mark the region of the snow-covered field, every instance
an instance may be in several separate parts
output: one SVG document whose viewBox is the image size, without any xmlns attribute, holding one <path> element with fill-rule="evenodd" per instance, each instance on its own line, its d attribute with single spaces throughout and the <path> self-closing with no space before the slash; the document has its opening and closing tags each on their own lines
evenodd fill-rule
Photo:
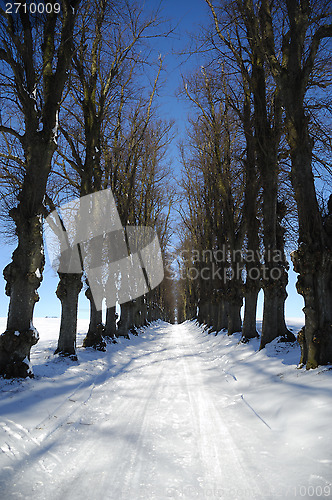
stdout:
<svg viewBox="0 0 332 500">
<path fill-rule="evenodd" d="M 275 343 L 258 353 L 258 340 L 239 345 L 239 335 L 208 335 L 191 322 L 172 326 L 160 321 L 142 332 L 140 336 L 108 345 L 106 353 L 97 353 L 89 349 L 78 348 L 78 363 L 53 356 L 59 323 L 58 319 L 36 319 L 34 323 L 42 338 L 32 351 L 32 363 L 36 379 L 17 381 L 0 380 L 0 497 L 6 500 L 17 498 L 32 499 L 130 500 L 179 498 L 188 499 L 209 499 L 332 498 L 332 370 L 325 366 L 312 371 L 295 369 L 299 359 L 299 347 Z M 78 346 L 81 346 L 87 322 L 79 322 Z M 303 325 L 293 323 L 295 332 Z"/>
</svg>

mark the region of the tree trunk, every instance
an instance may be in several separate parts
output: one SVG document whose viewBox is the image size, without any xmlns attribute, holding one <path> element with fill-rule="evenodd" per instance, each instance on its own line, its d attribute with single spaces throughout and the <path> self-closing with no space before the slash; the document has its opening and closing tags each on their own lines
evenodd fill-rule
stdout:
<svg viewBox="0 0 332 500">
<path fill-rule="evenodd" d="M 284 292 L 280 290 L 277 297 L 277 314 L 278 332 L 278 336 L 282 338 L 282 340 L 289 342 L 293 342 L 297 339 L 287 327 L 285 319 L 285 302 L 288 295 L 285 289 Z"/>
<path fill-rule="evenodd" d="M 255 98 L 256 108 L 255 112 L 256 134 L 258 138 L 259 146 L 257 155 L 258 159 L 258 163 L 261 174 L 263 193 L 263 227 L 264 261 L 262 283 L 264 294 L 262 331 L 260 345 L 260 349 L 264 348 L 266 344 L 275 339 L 278 335 L 278 316 L 277 312 L 278 304 L 277 298 L 278 290 L 278 285 L 277 281 L 274 277 L 273 271 L 279 256 L 276 239 L 277 221 L 278 168 L 277 158 L 277 154 L 279 142 L 279 132 L 272 133 L 267 116 L 267 111 L 265 81 L 265 74 L 263 68 L 258 68 L 257 85 Z"/>
<path fill-rule="evenodd" d="M 267 237 L 265 237 L 265 272 L 266 276 L 263 280 L 264 298 L 263 321 L 260 349 L 264 348 L 266 344 L 270 342 L 279 336 L 283 336 L 285 340 L 291 341 L 295 339 L 291 332 L 288 330 L 285 323 L 284 312 L 285 301 L 287 297 L 286 287 L 288 282 L 288 272 L 287 274 L 288 265 L 284 257 L 284 253 L 283 242 L 278 244 L 278 224 L 276 219 L 275 224 L 276 229 L 272 239 L 271 233 L 267 232 Z M 268 231 L 270 224 L 266 220 L 264 231 Z M 274 246 L 273 252 L 269 249 Z M 273 239 L 275 242 L 273 245 Z"/>
<path fill-rule="evenodd" d="M 211 293 L 211 299 L 210 301 L 206 303 L 206 317 L 205 321 L 206 329 L 209 330 L 209 333 L 213 331 L 213 316 L 214 310 L 213 297 Z"/>
<path fill-rule="evenodd" d="M 257 301 L 259 291 L 261 287 L 260 278 L 260 260 L 258 256 L 260 247 L 259 236 L 259 228 L 260 224 L 257 215 L 259 181 L 258 174 L 256 156 L 257 158 L 255 131 L 252 106 L 252 95 L 250 81 L 247 72 L 242 71 L 243 87 L 244 93 L 243 116 L 243 125 L 246 142 L 246 158 L 244 163 L 245 171 L 245 183 L 244 204 L 243 209 L 247 240 L 246 281 L 244 288 L 245 305 L 243 326 L 242 333 L 242 341 L 245 342 L 252 338 L 258 337 L 258 333 L 256 327 Z M 256 59 L 252 57 L 253 61 Z"/>
<path fill-rule="evenodd" d="M 83 285 L 82 284 L 82 274 L 67 274 L 59 273 L 59 282 L 56 293 L 57 296 L 61 302 L 61 320 L 58 344 L 55 354 L 59 354 L 65 356 L 75 356 L 77 325 L 78 297 Z"/>
<path fill-rule="evenodd" d="M 280 276 L 278 280 L 277 307 L 277 315 L 278 335 L 283 341 L 292 342 L 296 341 L 296 337 L 294 335 L 287 327 L 285 319 L 285 302 L 288 295 L 286 289 L 288 282 L 288 273 L 289 265 L 286 259 L 284 251 L 285 243 L 285 230 L 282 225 L 282 221 L 286 213 L 286 206 L 284 202 L 278 202 L 277 207 L 277 225 L 276 234 L 277 248 L 280 252 L 280 260 L 278 263 L 278 268 L 280 272 Z"/>
<path fill-rule="evenodd" d="M 148 301 L 147 310 L 147 323 L 150 324 L 152 320 L 152 304 L 150 300 Z"/>
<path fill-rule="evenodd" d="M 286 288 L 288 281 L 288 275 L 287 271 L 288 265 L 286 261 L 282 258 L 277 262 L 275 262 L 274 274 L 278 270 L 278 279 L 274 280 L 271 279 L 264 289 L 264 301 L 263 324 L 265 327 L 264 331 L 265 335 L 261 340 L 260 349 L 273 340 L 278 337 L 282 337 L 282 340 L 292 342 L 296 340 L 295 336 L 287 328 L 285 320 L 285 302 L 288 294 L 287 293 Z M 271 331 L 271 325 L 265 325 L 269 323 L 275 325 L 275 330 Z"/>
<path fill-rule="evenodd" d="M 0 374 L 6 377 L 34 377 L 30 368 L 30 351 L 32 346 L 36 344 L 39 338 L 38 333 L 32 325 L 33 312 L 35 304 L 39 299 L 37 290 L 42 280 L 42 274 L 44 266 L 44 257 L 42 243 L 42 227 L 40 217 L 36 216 L 29 218 L 25 218 L 17 207 L 11 211 L 16 225 L 16 233 L 18 237 L 18 246 L 12 256 L 12 262 L 5 268 L 3 273 L 6 281 L 6 294 L 10 296 L 9 310 L 6 330 L 0 337 Z"/>
<path fill-rule="evenodd" d="M 218 316 L 218 324 L 217 331 L 224 330 L 222 329 L 227 329 L 228 321 L 228 305 L 227 301 L 224 298 L 220 301 L 219 305 Z"/>
<path fill-rule="evenodd" d="M 246 286 L 245 289 L 245 299 L 244 318 L 242 330 L 242 341 L 245 342 L 250 339 L 258 337 L 258 333 L 256 327 L 256 323 L 257 303 L 260 287 L 255 286 L 255 287 L 250 288 Z"/>
<path fill-rule="evenodd" d="M 236 332 L 241 332 L 242 328 L 241 314 L 240 313 L 242 305 L 242 298 L 237 301 L 233 300 L 228 303 L 228 326 L 227 324 L 228 335 L 231 335 Z"/>
<path fill-rule="evenodd" d="M 298 339 L 302 347 L 301 364 L 306 364 L 307 369 L 314 368 L 321 364 L 332 362 L 332 300 L 331 293 L 332 241 L 324 226 L 317 199 L 312 167 L 313 140 L 309 132 L 309 118 L 306 114 L 305 98 L 315 67 L 315 61 L 322 38 L 331 34 L 320 35 L 326 18 L 318 12 L 303 7 L 302 2 L 286 2 L 289 30 L 288 36 L 283 40 L 283 65 L 276 64 L 276 55 L 274 49 L 274 29 L 269 2 L 265 0 L 260 5 L 260 20 L 265 52 L 273 75 L 280 90 L 285 110 L 287 137 L 291 159 L 291 180 L 296 199 L 299 225 L 298 251 L 291 253 L 295 271 L 299 273 L 296 290 L 304 297 L 305 328 L 300 333 Z"/>
<path fill-rule="evenodd" d="M 199 324 L 207 324 L 208 318 L 208 313 L 209 303 L 200 299 L 199 304 L 198 320 Z"/>
<path fill-rule="evenodd" d="M 118 324 L 117 337 L 123 337 L 127 339 L 129 339 L 129 333 L 131 318 L 131 312 L 132 306 L 131 302 L 127 302 L 123 304 L 121 304 L 121 313 L 120 320 Z"/>
<path fill-rule="evenodd" d="M 106 314 L 106 318 L 105 331 L 104 333 L 105 337 L 108 337 L 115 341 L 116 333 L 116 327 L 117 329 L 116 322 L 117 316 L 116 311 L 116 307 L 115 306 L 107 308 Z"/>
<path fill-rule="evenodd" d="M 24 22 L 24 30 L 16 29 L 13 15 L 9 14 L 3 27 L 11 41 L 1 43 L 1 58 L 11 70 L 12 88 L 15 95 L 11 100 L 10 107 L 15 100 L 24 118 L 24 135 L 19 134 L 22 120 L 18 120 L 19 131 L 13 131 L 19 137 L 24 153 L 24 167 L 21 172 L 24 176 L 23 183 L 19 186 L 18 205 L 9 212 L 15 222 L 18 245 L 12 256 L 12 262 L 4 269 L 4 276 L 7 282 L 6 292 L 10 297 L 7 330 L 0 338 L 0 374 L 9 377 L 32 377 L 30 366 L 30 349 L 38 340 L 38 335 L 32 325 L 34 305 L 38 299 L 37 289 L 40 285 L 44 263 L 42 235 L 42 215 L 45 211 L 43 204 L 53 154 L 56 148 L 56 140 L 58 114 L 64 86 L 66 82 L 74 46 L 72 34 L 74 29 L 77 1 L 64 10 L 61 23 L 55 30 L 54 19 L 43 24 L 43 42 L 38 48 L 38 56 L 32 41 L 34 36 L 30 22 Z M 36 91 L 41 97 L 41 109 L 37 109 L 36 101 L 33 95 Z M 40 66 L 40 59 L 45 63 Z"/>
<path fill-rule="evenodd" d="M 256 216 L 256 207 L 252 206 L 254 213 L 248 213 L 247 216 L 252 216 L 250 221 L 248 219 L 247 226 L 248 251 L 252 253 L 254 257 L 249 261 L 247 257 L 246 267 L 247 275 L 244 287 L 244 296 L 245 300 L 244 315 L 242 334 L 242 341 L 245 342 L 253 338 L 257 338 L 259 336 L 256 328 L 257 314 L 257 305 L 258 295 L 261 288 L 261 283 L 260 279 L 261 267 L 257 254 L 259 254 L 259 235 L 258 237 L 259 225 Z M 253 201 L 256 205 L 256 200 Z"/>
<path fill-rule="evenodd" d="M 211 325 L 211 333 L 213 332 L 217 333 L 218 331 L 218 327 L 219 311 L 220 305 L 216 298 L 215 298 L 212 304 L 211 305 L 212 310 Z"/>
<path fill-rule="evenodd" d="M 147 316 L 147 301 L 145 296 L 143 302 L 142 300 L 141 318 L 141 326 L 145 327 L 146 326 L 148 325 Z"/>
<path fill-rule="evenodd" d="M 42 235 L 42 217 L 43 209 L 42 201 L 44 196 L 49 166 L 54 149 L 54 144 L 44 144 L 40 138 L 41 144 L 34 145 L 34 150 L 27 163 L 27 173 L 23 183 L 18 206 L 9 212 L 16 225 L 15 231 L 18 239 L 18 245 L 12 256 L 12 261 L 4 270 L 4 277 L 6 281 L 6 294 L 10 296 L 9 308 L 6 332 L 0 338 L 0 373 L 6 377 L 33 377 L 32 371 L 29 365 L 31 347 L 37 343 L 39 336 L 32 324 L 34 307 L 39 298 L 37 291 L 41 283 L 44 264 L 43 240 Z"/>
<path fill-rule="evenodd" d="M 131 317 L 130 332 L 134 335 L 138 335 L 137 328 L 139 328 L 140 316 L 140 298 L 139 298 L 132 301 L 132 308 Z"/>
<path fill-rule="evenodd" d="M 274 340 L 278 335 L 278 318 L 277 309 L 278 305 L 277 296 L 277 290 L 276 283 L 271 283 L 263 285 L 264 295 L 263 313 L 262 332 L 261 340 L 260 345 L 260 349 L 264 348 L 266 344 Z"/>
<path fill-rule="evenodd" d="M 308 119 L 303 114 L 301 123 L 294 121 L 295 127 L 289 124 L 290 134 L 296 142 L 291 153 L 292 163 L 292 181 L 295 192 L 299 217 L 299 246 L 297 251 L 292 253 L 292 258 L 294 269 L 299 275 L 297 282 L 297 290 L 304 298 L 305 327 L 303 336 L 298 336 L 302 351 L 300 365 L 306 365 L 306 369 L 315 368 L 320 364 L 325 364 L 332 361 L 332 294 L 330 285 L 332 274 L 332 250 L 331 237 L 325 232 L 315 193 L 314 181 L 311 168 L 313 142 L 308 133 Z"/>
<path fill-rule="evenodd" d="M 143 296 L 137 299 L 138 303 L 137 320 L 136 325 L 139 329 L 140 328 L 145 326 L 145 315 L 146 307 L 145 300 L 145 296 Z"/>
<path fill-rule="evenodd" d="M 304 297 L 305 305 L 303 310 L 305 314 L 305 326 L 303 330 L 299 332 L 298 338 L 301 348 L 301 355 L 300 366 L 306 365 L 306 369 L 315 368 L 319 365 L 323 365 L 332 361 L 332 292 L 330 284 L 332 277 L 332 253 L 327 248 L 325 251 L 308 254 L 304 246 L 300 247 L 298 250 L 292 253 L 292 259 L 294 266 L 294 270 L 300 274 L 297 281 L 297 291 Z"/>
<path fill-rule="evenodd" d="M 97 309 L 91 292 L 91 290 L 89 286 L 85 293 L 90 303 L 90 320 L 88 332 L 83 342 L 83 347 L 92 347 L 97 350 L 104 351 L 106 350 L 106 344 L 103 338 L 104 328 L 102 321 L 102 311 L 100 306 L 98 311 Z"/>
<path fill-rule="evenodd" d="M 159 312 L 157 304 L 154 302 L 152 305 L 151 313 L 152 321 L 157 321 L 155 320 L 159 319 Z"/>
<path fill-rule="evenodd" d="M 228 323 L 227 325 L 228 335 L 231 335 L 236 332 L 241 332 L 242 328 L 241 314 L 240 313 L 243 302 L 243 284 L 241 274 L 242 267 L 242 263 L 237 253 L 234 260 L 232 263 L 232 279 L 226 283 L 226 292 L 228 307 Z M 237 246 L 232 247 L 237 249 Z"/>
</svg>

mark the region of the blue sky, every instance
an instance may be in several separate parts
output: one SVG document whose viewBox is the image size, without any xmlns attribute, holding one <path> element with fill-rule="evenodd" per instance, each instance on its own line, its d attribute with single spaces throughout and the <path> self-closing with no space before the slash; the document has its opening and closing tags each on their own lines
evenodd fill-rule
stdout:
<svg viewBox="0 0 332 500">
<path fill-rule="evenodd" d="M 175 29 L 175 33 L 167 40 L 157 39 L 154 49 L 157 56 L 160 52 L 164 58 L 164 72 L 162 77 L 165 83 L 159 94 L 158 103 L 160 116 L 166 119 L 175 119 L 175 137 L 169 149 L 169 157 L 175 176 L 179 176 L 180 168 L 177 145 L 180 139 L 185 137 L 186 123 L 190 107 L 182 100 L 178 100 L 175 94 L 181 83 L 181 75 L 200 66 L 199 56 L 188 57 L 176 55 L 188 45 L 190 40 L 188 33 L 197 31 L 200 25 L 205 25 L 209 23 L 208 8 L 204 0 L 164 0 L 161 4 L 163 17 L 170 20 Z M 40 299 L 35 308 L 35 317 L 52 316 L 60 316 L 60 303 L 55 294 L 58 280 L 56 274 L 50 267 L 47 258 L 43 281 L 39 291 Z M 288 317 L 302 317 L 303 300 L 297 293 L 295 289 L 296 274 L 290 272 L 288 289 L 289 297 L 286 304 L 286 313 Z M 1 238 L 0 243 L 0 267 L 1 271 L 9 262 L 14 247 L 7 244 Z M 8 307 L 8 299 L 4 292 L 4 281 L 1 272 L 0 281 L 0 317 L 6 316 Z M 81 292 L 79 306 L 79 318 L 87 318 L 89 314 L 88 307 L 88 302 Z M 161 3 L 155 0 L 147 0 L 145 5 L 154 9 Z M 262 292 L 260 295 L 258 316 L 261 317 L 262 305 Z"/>
</svg>

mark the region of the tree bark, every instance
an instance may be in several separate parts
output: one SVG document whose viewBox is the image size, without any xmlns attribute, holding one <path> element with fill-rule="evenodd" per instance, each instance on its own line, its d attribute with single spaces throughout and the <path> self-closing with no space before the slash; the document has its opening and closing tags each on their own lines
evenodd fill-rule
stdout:
<svg viewBox="0 0 332 500">
<path fill-rule="evenodd" d="M 209 333 L 213 331 L 213 320 L 214 310 L 213 297 L 211 293 L 211 298 L 209 302 L 206 303 L 206 310 L 205 327 L 209 332 Z"/>
<path fill-rule="evenodd" d="M 258 334 L 256 326 L 257 303 L 259 291 L 259 287 L 255 286 L 250 289 L 246 283 L 245 290 L 245 299 L 244 318 L 242 330 L 242 341 L 245 342 L 253 338 L 257 338 Z"/>
<path fill-rule="evenodd" d="M 283 341 L 292 342 L 296 341 L 296 337 L 294 335 L 287 327 L 285 319 L 285 304 L 288 294 L 286 290 L 288 282 L 288 273 L 289 265 L 286 259 L 285 252 L 285 230 L 281 223 L 286 213 L 286 206 L 284 202 L 278 202 L 277 207 L 277 222 L 276 235 L 277 249 L 280 253 L 280 259 L 278 263 L 278 268 L 280 272 L 280 277 L 277 282 L 279 286 L 277 296 L 277 313 L 278 335 Z"/>
<path fill-rule="evenodd" d="M 255 112 L 254 117 L 257 148 L 257 160 L 263 191 L 263 226 L 264 260 L 264 272 L 262 283 L 264 292 L 263 319 L 260 349 L 273 340 L 278 336 L 277 321 L 277 292 L 278 286 L 273 276 L 273 268 L 275 267 L 276 245 L 277 213 L 278 175 L 278 151 L 281 131 L 280 122 L 280 114 L 281 104 L 275 94 L 274 119 L 274 126 L 271 128 L 267 107 L 266 74 L 262 57 L 256 52 L 254 56 L 253 73 L 254 102 Z"/>
<path fill-rule="evenodd" d="M 115 341 L 116 333 L 117 329 L 116 320 L 117 319 L 116 308 L 115 306 L 111 307 L 108 307 L 106 312 L 106 316 L 105 331 L 104 333 L 105 337 L 108 337 Z"/>
<path fill-rule="evenodd" d="M 315 368 L 321 364 L 326 364 L 332 361 L 332 294 L 330 285 L 332 277 L 332 254 L 326 248 L 326 251 L 318 251 L 309 254 L 304 244 L 291 255 L 295 270 L 299 275 L 296 286 L 298 292 L 304 297 L 305 305 L 304 309 L 305 317 L 305 326 L 298 336 L 298 340 L 301 346 L 301 353 L 300 366 L 306 365 L 306 369 Z"/>
<path fill-rule="evenodd" d="M 137 328 L 139 327 L 140 317 L 140 298 L 139 298 L 132 301 L 132 308 L 131 317 L 130 332 L 134 335 L 138 335 Z"/>
<path fill-rule="evenodd" d="M 222 299 L 220 302 L 218 314 L 218 331 L 225 329 L 227 329 L 228 321 L 228 304 L 226 300 Z"/>
<path fill-rule="evenodd" d="M 103 338 L 104 328 L 102 321 L 102 312 L 101 307 L 97 310 L 91 290 L 89 286 L 85 293 L 90 303 L 90 320 L 88 332 L 83 342 L 83 347 L 92 347 L 97 350 L 102 351 L 106 351 L 106 344 Z"/>
<path fill-rule="evenodd" d="M 56 293 L 61 303 L 61 319 L 60 330 L 57 348 L 54 354 L 59 354 L 65 356 L 71 356 L 74 360 L 76 357 L 76 344 L 77 322 L 78 300 L 79 294 L 82 288 L 82 274 L 65 274 L 59 273 L 59 278 L 60 278 Z"/>
<path fill-rule="evenodd" d="M 259 221 L 257 217 L 258 193 L 259 186 L 256 159 L 256 142 L 254 134 L 254 122 L 252 115 L 251 92 L 250 79 L 248 73 L 242 70 L 243 87 L 245 96 L 243 108 L 243 124 L 246 141 L 245 182 L 244 207 L 243 206 L 245 224 L 247 239 L 247 245 L 248 253 L 246 261 L 246 282 L 244 285 L 244 296 L 245 300 L 244 315 L 242 334 L 242 341 L 245 342 L 258 336 L 256 325 L 257 304 L 258 294 L 261 287 L 260 274 L 259 245 Z"/>
<path fill-rule="evenodd" d="M 294 335 L 290 331 L 287 327 L 285 317 L 285 302 L 288 295 L 285 289 L 279 291 L 277 299 L 277 314 L 278 332 L 278 336 L 283 340 L 289 342 L 294 342 L 296 339 Z"/>
<path fill-rule="evenodd" d="M 41 215 L 28 216 L 30 207 L 26 205 L 31 198 L 32 190 L 31 177 L 28 175 L 21 194 L 27 193 L 27 197 L 23 199 L 16 208 L 12 209 L 10 213 L 16 225 L 16 234 L 18 238 L 18 245 L 12 256 L 12 261 L 4 270 L 4 277 L 6 281 L 6 294 L 10 296 L 9 308 L 6 331 L 0 338 L 0 374 L 8 378 L 17 377 L 32 377 L 32 371 L 26 361 L 30 361 L 30 351 L 32 346 L 37 343 L 39 336 L 32 324 L 34 307 L 39 298 L 37 291 L 41 283 L 44 264 Z M 35 196 L 40 202 L 37 212 L 41 213 L 42 199 L 41 193 L 43 189 L 41 180 L 41 189 L 35 191 Z"/>
<path fill-rule="evenodd" d="M 141 326 L 145 327 L 148 324 L 147 319 L 147 303 L 146 296 L 144 296 L 144 300 L 142 301 L 141 314 Z"/>
<path fill-rule="evenodd" d="M 118 324 L 117 337 L 123 337 L 127 339 L 129 339 L 129 332 L 131 325 L 132 308 L 132 304 L 131 302 L 127 302 L 123 304 L 121 304 L 121 313 L 120 320 Z"/>
<path fill-rule="evenodd" d="M 227 325 L 228 335 L 231 335 L 236 332 L 241 332 L 242 328 L 242 323 L 240 311 L 243 304 L 243 299 L 242 262 L 242 257 L 240 258 L 237 252 L 234 257 L 232 257 L 231 267 L 232 273 L 231 279 L 226 284 L 226 294 L 228 306 L 228 323 Z M 239 242 L 237 242 L 237 245 L 231 245 L 231 247 L 238 251 Z"/>
<path fill-rule="evenodd" d="M 217 299 L 215 296 L 211 305 L 212 312 L 211 321 L 211 333 L 213 332 L 217 333 L 219 331 L 218 330 L 219 309 L 220 305 L 218 301 L 217 303 Z"/>
<path fill-rule="evenodd" d="M 199 303 L 198 321 L 200 325 L 205 324 L 207 323 L 208 319 L 208 311 L 209 303 L 205 301 L 202 298 L 201 300 L 200 298 Z"/>
<path fill-rule="evenodd" d="M 241 332 L 242 328 L 242 324 L 241 315 L 240 313 L 243 301 L 242 297 L 237 300 L 233 299 L 232 300 L 228 302 L 228 318 L 227 331 L 228 335 L 231 335 L 236 332 Z"/>
<path fill-rule="evenodd" d="M 12 261 L 3 271 L 6 282 L 6 294 L 10 296 L 10 300 L 6 331 L 0 337 L 0 374 L 7 378 L 20 377 L 34 377 L 30 366 L 30 348 L 37 343 L 39 336 L 32 324 L 33 312 L 35 304 L 39 299 L 37 290 L 42 280 L 42 274 L 44 266 L 44 255 L 42 249 L 42 229 L 40 217 L 36 216 L 27 219 L 21 216 L 19 209 L 13 209 L 12 214 L 16 223 L 16 232 L 18 236 L 18 246 L 12 256 Z"/>
<path fill-rule="evenodd" d="M 298 292 L 304 299 L 305 327 L 304 334 L 305 342 L 299 337 L 302 350 L 300 365 L 305 364 L 307 369 L 315 368 L 320 364 L 325 364 L 332 361 L 332 331 L 331 327 L 332 317 L 332 298 L 331 289 L 332 263 L 331 238 L 326 235 L 315 194 L 314 183 L 311 167 L 313 142 L 309 136 L 306 116 L 302 124 L 296 123 L 296 130 L 289 125 L 291 136 L 297 139 L 292 152 L 292 181 L 297 202 L 299 217 L 299 249 L 291 255 L 295 272 L 299 273 L 296 287 Z M 300 138 L 303 145 L 300 149 Z"/>
</svg>

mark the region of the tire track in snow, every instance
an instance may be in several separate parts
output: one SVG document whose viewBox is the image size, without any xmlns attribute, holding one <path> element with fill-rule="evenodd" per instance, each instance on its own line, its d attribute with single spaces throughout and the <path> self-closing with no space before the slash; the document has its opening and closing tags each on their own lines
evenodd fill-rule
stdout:
<svg viewBox="0 0 332 500">
<path fill-rule="evenodd" d="M 86 406 L 91 397 L 96 387 L 100 387 L 108 381 L 109 377 L 109 367 L 104 363 L 105 367 L 101 373 L 98 373 L 93 376 L 85 377 L 71 393 L 66 397 L 64 401 L 55 408 L 49 416 L 38 423 L 33 429 L 29 430 L 9 419 L 2 417 L 0 425 L 7 435 L 8 439 L 0 448 L 6 455 L 12 459 L 12 464 L 11 471 L 16 477 L 16 485 L 25 477 L 28 484 L 29 482 L 29 470 L 37 468 L 40 472 L 45 473 L 48 477 L 53 474 L 55 467 L 62 466 L 66 469 L 67 465 L 63 463 L 63 458 L 67 453 L 55 452 L 51 451 L 55 446 L 58 439 L 60 443 L 63 439 L 62 433 L 66 436 L 66 424 L 75 423 L 73 422 L 84 423 L 80 421 L 86 416 Z M 43 491 L 41 498 L 46 498 Z M 11 492 L 15 496 L 16 492 Z"/>
<path fill-rule="evenodd" d="M 256 482 L 252 477 L 252 470 L 246 468 L 241 457 L 242 453 L 234 441 L 226 425 L 227 420 L 222 418 L 220 412 L 216 407 L 207 385 L 203 383 L 201 362 L 200 364 L 198 355 L 194 353 L 194 346 L 185 325 L 180 325 L 182 341 L 178 348 L 182 361 L 191 408 L 193 422 L 196 430 L 198 446 L 202 463 L 202 472 L 204 479 L 202 483 L 202 498 L 206 498 L 204 490 L 222 493 L 222 498 L 232 500 L 246 498 L 265 499 L 264 492 L 270 491 L 261 477 Z M 191 357 L 181 355 L 185 351 L 190 351 Z"/>
<path fill-rule="evenodd" d="M 85 405 L 92 395 L 93 391 L 96 386 L 102 384 L 107 378 L 108 368 L 101 373 L 96 374 L 92 379 L 92 383 L 87 384 L 89 379 L 88 377 L 78 384 L 74 391 L 69 394 L 62 403 L 57 406 L 50 414 L 36 425 L 33 429 L 29 430 L 9 419 L 1 416 L 0 426 L 16 444 L 19 449 L 21 444 L 24 449 L 17 450 L 18 456 L 21 450 L 27 454 L 32 451 L 34 445 L 39 446 L 55 432 L 65 424 L 67 420 L 76 413 L 82 405 Z M 31 445 L 29 451 L 24 448 L 29 448 L 28 443 Z M 24 441 L 25 437 L 28 441 Z"/>
<path fill-rule="evenodd" d="M 142 481 L 146 473 L 142 451 L 151 428 L 150 410 L 153 405 L 156 394 L 161 388 L 164 368 L 163 363 L 163 357 L 159 352 L 153 362 L 153 370 L 151 374 L 145 372 L 149 367 L 149 363 L 133 363 L 138 365 L 128 377 L 126 372 L 117 379 L 108 380 L 109 388 L 105 387 L 105 391 L 115 395 L 115 399 L 110 396 L 106 408 L 108 408 L 108 423 L 104 422 L 101 434 L 91 446 L 91 442 L 80 448 L 79 452 L 74 455 L 71 463 L 72 475 L 71 479 L 65 481 L 67 487 L 63 487 L 64 481 L 59 481 L 60 498 L 82 499 L 89 486 L 93 476 L 99 480 L 95 485 L 93 499 L 107 498 L 128 500 L 134 498 L 147 498 L 145 487 L 143 497 L 138 497 L 137 493 L 140 489 Z M 112 431 L 108 455 L 104 454 L 104 465 L 99 471 L 90 465 L 95 462 L 95 457 L 101 454 L 105 447 L 106 437 Z M 137 383 L 137 377 L 140 381 L 140 390 L 139 399 L 141 403 L 134 406 L 130 393 L 131 387 Z M 82 466 L 88 471 L 82 478 Z M 160 349 L 160 343 L 156 348 Z M 156 366 L 159 366 L 156 374 Z M 117 395 L 121 392 L 122 396 Z"/>
<path fill-rule="evenodd" d="M 135 498 L 135 492 L 137 492 L 144 476 L 143 464 L 142 457 L 139 456 L 142 451 L 142 447 L 147 436 L 148 429 L 151 431 L 149 409 L 152 405 L 160 385 L 164 369 L 164 365 L 161 359 L 160 366 L 158 375 L 151 379 L 146 397 L 145 402 L 136 414 L 136 419 L 131 419 L 131 422 L 128 422 L 127 429 L 131 427 L 134 420 L 137 436 L 135 444 L 132 442 L 129 447 L 130 458 L 125 466 L 126 471 L 124 475 L 119 498 L 126 500 L 130 498 Z"/>
<path fill-rule="evenodd" d="M 57 407 L 52 416 L 41 422 L 44 426 L 41 444 L 31 443 L 32 452 L 40 449 L 39 472 L 34 461 L 22 460 L 22 470 L 14 477 L 19 491 L 32 492 L 35 499 L 55 499 L 124 500 L 182 498 L 208 498 L 213 488 L 220 488 L 223 500 L 235 500 L 245 498 L 266 498 L 260 492 L 269 490 L 248 457 L 243 454 L 232 437 L 226 414 L 215 404 L 213 391 L 204 382 L 202 359 L 209 364 L 209 358 L 203 358 L 187 325 L 167 325 L 152 331 L 151 339 L 140 343 L 139 349 L 129 344 L 118 354 L 119 364 L 115 373 L 108 367 L 93 378 L 92 386 L 85 386 L 86 379 Z M 31 436 L 40 443 L 40 432 L 37 428 Z M 12 431 L 23 435 L 25 431 L 11 427 Z M 233 494 L 236 487 L 239 494 Z M 53 418 L 57 413 L 59 420 Z M 85 422 L 90 425 L 78 425 Z"/>
</svg>

